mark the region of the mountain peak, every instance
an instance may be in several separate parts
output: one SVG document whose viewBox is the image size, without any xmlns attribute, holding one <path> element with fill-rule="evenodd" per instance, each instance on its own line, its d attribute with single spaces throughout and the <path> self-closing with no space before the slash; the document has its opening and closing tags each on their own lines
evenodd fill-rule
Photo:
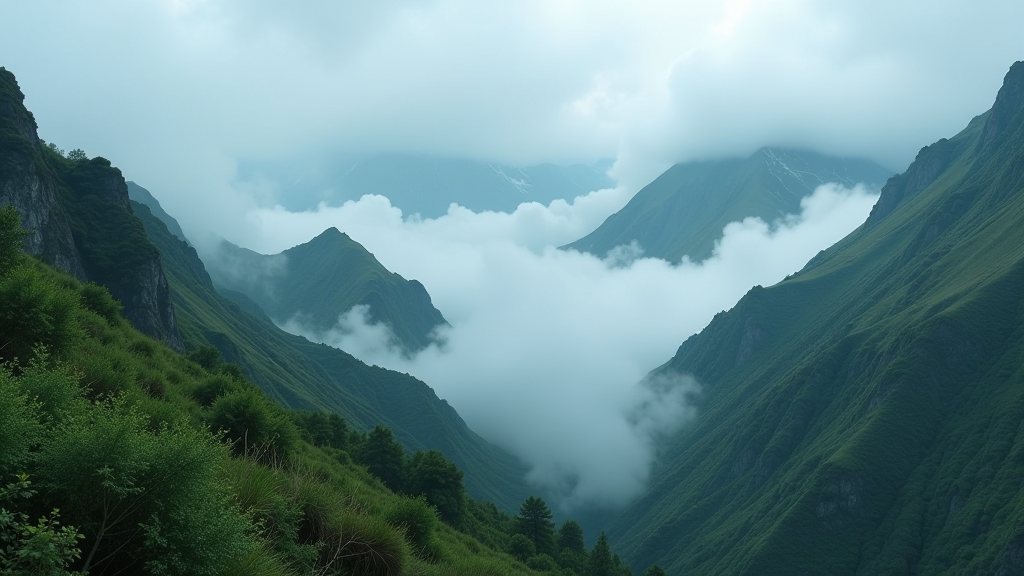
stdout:
<svg viewBox="0 0 1024 576">
<path fill-rule="evenodd" d="M 329 241 L 341 239 L 350 239 L 345 233 L 340 231 L 337 227 L 332 226 L 326 229 L 308 243 L 312 243 L 320 241 Z"/>
<path fill-rule="evenodd" d="M 1024 62 L 1018 61 L 1013 64 L 1005 76 L 1003 84 L 998 93 L 985 126 L 981 140 L 981 146 L 987 146 L 1000 137 L 1011 123 L 1014 117 L 1024 111 Z"/>
</svg>

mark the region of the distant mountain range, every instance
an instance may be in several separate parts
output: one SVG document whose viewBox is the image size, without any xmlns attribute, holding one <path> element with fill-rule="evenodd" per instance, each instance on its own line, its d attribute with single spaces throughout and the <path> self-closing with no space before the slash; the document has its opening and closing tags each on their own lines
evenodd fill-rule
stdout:
<svg viewBox="0 0 1024 576">
<path fill-rule="evenodd" d="M 1024 574 L 1024 318 L 1024 62 L 1012 66 L 991 110 L 974 119 L 959 135 L 923 148 L 907 171 L 889 180 L 867 222 L 792 277 L 770 288 L 755 287 L 730 311 L 720 314 L 699 334 L 688 339 L 661 371 L 693 374 L 704 387 L 696 423 L 666 446 L 648 492 L 616 521 L 609 532 L 634 567 L 657 561 L 669 574 Z"/>
<path fill-rule="evenodd" d="M 522 167 L 463 159 L 394 154 L 380 154 L 360 159 L 342 162 L 329 174 L 318 176 L 302 173 L 281 200 L 283 206 L 292 210 L 312 209 L 320 202 L 336 205 L 369 194 L 384 195 L 407 216 L 417 213 L 426 218 L 435 218 L 446 213 L 452 202 L 477 212 L 486 211 L 512 212 L 522 202 L 538 202 L 546 205 L 556 199 L 570 200 L 593 191 L 614 186 L 614 181 L 606 174 L 612 163 L 606 160 L 591 165 L 577 164 L 562 166 L 548 163 L 534 166 Z"/>
<path fill-rule="evenodd" d="M 748 158 L 684 163 L 677 164 L 642 189 L 618 212 L 612 215 L 592 233 L 564 247 L 601 256 L 617 246 L 638 242 L 646 255 L 677 263 L 684 255 L 697 262 L 711 255 L 716 240 L 720 239 L 725 224 L 755 216 L 769 223 L 784 215 L 800 213 L 800 201 L 822 184 L 833 182 L 849 187 L 862 183 L 877 189 L 892 175 L 891 171 L 869 160 L 831 157 L 811 152 L 772 148 L 762 148 Z"/>
</svg>

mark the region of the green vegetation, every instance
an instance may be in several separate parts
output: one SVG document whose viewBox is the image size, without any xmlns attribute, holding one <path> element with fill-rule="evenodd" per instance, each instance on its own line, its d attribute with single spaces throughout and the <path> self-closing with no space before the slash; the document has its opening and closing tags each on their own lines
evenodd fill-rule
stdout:
<svg viewBox="0 0 1024 576">
<path fill-rule="evenodd" d="M 960 135 L 923 150 L 905 174 L 888 184 L 869 222 L 808 264 L 801 272 L 774 287 L 752 289 L 731 311 L 718 315 L 703 332 L 687 340 L 664 369 L 693 374 L 703 385 L 699 420 L 668 447 L 648 493 L 617 520 L 608 531 L 633 566 L 657 563 L 671 574 L 940 574 L 1019 573 L 1024 542 L 1024 437 L 1020 427 L 1024 409 L 1024 62 L 1012 68 L 991 112 L 976 118 Z"/>
<path fill-rule="evenodd" d="M 863 183 L 880 186 L 891 175 L 890 171 L 868 160 L 832 158 L 809 152 L 801 152 L 772 148 L 763 148 L 747 159 L 695 162 L 675 165 L 637 193 L 623 209 L 611 216 L 594 232 L 566 247 L 603 256 L 616 246 L 629 244 L 636 239 L 647 255 L 677 262 L 686 254 L 695 262 L 709 257 L 726 224 L 749 217 L 757 217 L 770 223 L 784 215 L 798 213 L 802 199 L 823 183 L 834 182 L 847 186 Z"/>
<path fill-rule="evenodd" d="M 312 572 L 354 574 L 528 574 L 533 572 L 501 553 L 438 521 L 437 510 L 424 499 L 398 496 L 383 486 L 338 447 L 353 444 L 358 454 L 371 435 L 350 434 L 340 417 L 287 412 L 220 363 L 208 370 L 134 330 L 120 317 L 108 317 L 80 304 L 83 290 L 95 301 L 105 297 L 101 310 L 115 309 L 111 297 L 16 253 L 12 265 L 0 269 L 0 283 L 25 285 L 24 291 L 8 291 L 0 306 L 5 318 L 15 309 L 22 317 L 60 316 L 65 326 L 58 330 L 40 330 L 28 325 L 5 325 L 5 344 L 30 352 L 0 366 L 0 473 L 6 480 L 0 495 L 0 561 L 6 573 L 67 574 L 69 569 L 96 574 L 127 570 L 159 574 L 303 574 Z M 10 207 L 0 212 L 6 249 L 20 240 Z M 430 469 L 414 471 L 420 486 L 429 486 Z M 315 439 L 327 447 L 318 449 L 303 438 Z"/>
<path fill-rule="evenodd" d="M 322 333 L 335 328 L 339 316 L 357 305 L 369 305 L 369 321 L 376 323 L 386 323 L 392 330 L 398 346 L 412 351 L 421 349 L 432 343 L 431 332 L 437 327 L 448 323 L 432 304 L 429 295 L 422 284 L 414 280 L 409 281 L 385 268 L 362 246 L 335 228 L 330 228 L 307 243 L 286 250 L 280 254 L 267 256 L 223 242 L 219 258 L 208 267 L 215 282 L 220 287 L 245 294 L 273 319 L 281 324 L 295 318 L 309 329 Z"/>
<path fill-rule="evenodd" d="M 562 526 L 558 561 L 549 510 L 540 498 L 529 497 L 516 519 L 464 495 L 461 470 L 434 449 L 406 456 L 388 428 L 380 426 L 365 434 L 355 431 L 337 414 L 284 410 L 207 347 L 192 354 L 203 366 L 134 330 L 116 311 L 117 304 L 103 289 L 81 283 L 19 253 L 8 250 L 10 265 L 0 269 L 0 286 L 15 281 L 29 287 L 0 301 L 0 315 L 7 318 L 12 310 L 34 319 L 51 313 L 63 319 L 61 330 L 39 330 L 29 325 L 4 326 L 5 343 L 30 352 L 0 364 L 0 476 L 9 480 L 0 491 L 0 566 L 5 574 L 110 574 L 123 572 L 161 574 L 292 574 L 399 575 L 632 574 L 603 546 L 586 562 L 581 529 L 574 521 Z M 520 563 L 503 550 L 517 551 L 518 529 L 528 530 L 543 542 L 542 553 L 529 553 Z M 12 207 L 0 208 L 0 235 L 10 248 L 21 240 Z M 606 555 L 615 572 L 592 572 L 587 566 Z"/>
<path fill-rule="evenodd" d="M 513 510 L 529 492 L 523 480 L 526 470 L 510 455 L 497 449 L 472 432 L 457 413 L 425 384 L 409 376 L 366 365 L 342 351 L 281 331 L 251 300 L 235 292 L 230 300 L 218 293 L 194 249 L 170 233 L 165 223 L 154 217 L 147 206 L 133 202 L 134 211 L 144 225 L 149 237 L 159 248 L 175 304 L 178 323 L 189 357 L 210 370 L 221 358 L 240 367 L 242 373 L 283 406 L 308 411 L 323 411 L 337 414 L 356 430 L 366 431 L 381 423 L 408 452 L 439 450 L 465 473 L 465 488 L 472 497 L 494 502 L 504 510 Z"/>
</svg>

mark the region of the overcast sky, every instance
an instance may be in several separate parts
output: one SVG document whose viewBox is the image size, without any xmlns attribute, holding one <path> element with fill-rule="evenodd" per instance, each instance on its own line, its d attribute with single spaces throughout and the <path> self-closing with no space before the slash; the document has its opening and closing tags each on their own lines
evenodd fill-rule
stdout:
<svg viewBox="0 0 1024 576">
<path fill-rule="evenodd" d="M 342 152 L 398 151 L 474 157 L 516 164 L 619 158 L 617 173 L 634 191 L 668 165 L 683 159 L 748 154 L 762 145 L 785 145 L 871 158 L 901 171 L 922 146 L 959 129 L 974 115 L 988 108 L 1009 64 L 1024 56 L 1024 2 L 865 1 L 649 2 L 563 0 L 499 2 L 470 1 L 274 2 L 257 0 L 43 1 L 0 0 L 0 64 L 15 72 L 46 140 L 113 159 L 129 178 L 150 189 L 193 232 L 232 225 L 210 210 L 188 211 L 194 201 L 242 212 L 256 205 L 271 205 L 283 192 L 280 183 L 240 179 L 235 167 L 264 159 L 326 162 Z"/>
<path fill-rule="evenodd" d="M 861 223 L 875 198 L 869 192 L 823 189 L 792 219 L 772 225 L 754 220 L 730 225 L 715 258 L 700 266 L 645 259 L 611 261 L 552 249 L 587 234 L 661 171 L 676 161 L 748 155 L 764 144 L 867 157 L 901 172 L 921 147 L 954 134 L 991 105 L 1007 68 L 1024 54 L 1024 2 L 764 1 L 760 2 L 460 1 L 271 2 L 254 0 L 48 1 L 0 0 L 0 64 L 15 73 L 45 140 L 109 158 L 126 176 L 152 191 L 201 249 L 213 232 L 264 253 L 280 252 L 335 225 L 376 254 L 387 268 L 423 282 L 452 326 L 447 347 L 404 361 L 379 346 L 380 329 L 361 324 L 358 310 L 339 320 L 338 331 L 316 337 L 418 375 L 452 403 L 474 428 L 518 454 L 532 466 L 532 480 L 562 493 L 564 506 L 590 501 L 620 504 L 641 491 L 655 451 L 653 440 L 700 416 L 690 403 L 701 384 L 680 378 L 676 394 L 657 396 L 636 383 L 719 311 L 728 308 L 753 285 L 776 282 Z M 435 220 L 409 219 L 380 196 L 296 213 L 275 206 L 290 184 L 260 177 L 259 164 L 328 165 L 342 156 L 379 152 L 421 153 L 520 164 L 586 162 L 612 157 L 619 186 L 564 203 L 522 205 L 514 214 L 476 213 L 457 208 Z M 545 408 L 534 414 L 522 399 Z"/>
</svg>

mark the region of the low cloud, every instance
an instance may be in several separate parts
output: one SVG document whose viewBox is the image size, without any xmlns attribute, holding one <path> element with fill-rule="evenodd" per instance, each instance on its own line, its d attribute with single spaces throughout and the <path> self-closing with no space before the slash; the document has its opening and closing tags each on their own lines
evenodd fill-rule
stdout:
<svg viewBox="0 0 1024 576">
<path fill-rule="evenodd" d="M 571 240 L 560 227 L 588 220 L 573 210 L 603 197 L 601 193 L 553 206 L 525 205 L 512 214 L 492 213 L 477 214 L 455 207 L 437 220 L 406 219 L 382 197 L 369 197 L 337 207 L 302 213 L 268 210 L 251 213 L 250 220 L 266 239 L 311 232 L 334 224 L 367 247 L 387 268 L 423 282 L 451 326 L 437 329 L 440 342 L 409 358 L 396 349 L 387 326 L 368 324 L 366 309 L 358 307 L 341 316 L 335 330 L 314 334 L 295 321 L 285 328 L 346 350 L 367 362 L 410 373 L 425 381 L 454 405 L 475 431 L 519 456 L 532 467 L 528 479 L 556 496 L 565 511 L 582 504 L 621 505 L 643 490 L 660 440 L 695 418 L 700 385 L 684 374 L 647 378 L 649 372 L 670 358 L 682 340 L 703 328 L 716 312 L 729 308 L 752 286 L 775 284 L 863 222 L 877 197 L 871 190 L 824 185 L 802 202 L 802 212 L 768 224 L 754 217 L 728 225 L 711 258 L 697 264 L 686 259 L 676 264 L 642 256 L 642 246 L 619 247 L 603 258 L 553 247 Z"/>
</svg>

